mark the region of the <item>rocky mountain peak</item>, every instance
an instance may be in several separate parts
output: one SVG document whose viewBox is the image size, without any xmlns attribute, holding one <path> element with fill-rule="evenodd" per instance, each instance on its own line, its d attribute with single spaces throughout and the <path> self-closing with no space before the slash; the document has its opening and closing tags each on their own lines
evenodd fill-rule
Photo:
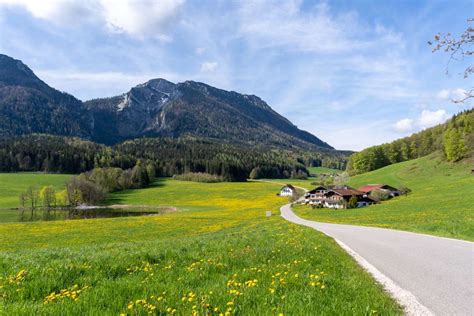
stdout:
<svg viewBox="0 0 474 316">
<path fill-rule="evenodd" d="M 163 93 L 168 94 L 172 93 L 176 86 L 175 84 L 171 82 L 161 78 L 155 78 L 157 79 L 152 79 L 146 82 L 135 87 L 140 88 L 147 88 L 151 89 L 156 90 Z"/>
</svg>

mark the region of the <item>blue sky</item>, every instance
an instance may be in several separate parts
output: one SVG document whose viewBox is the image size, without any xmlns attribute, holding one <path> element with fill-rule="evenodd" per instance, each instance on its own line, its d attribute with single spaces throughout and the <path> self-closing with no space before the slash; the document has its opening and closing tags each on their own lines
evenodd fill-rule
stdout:
<svg viewBox="0 0 474 316">
<path fill-rule="evenodd" d="M 339 149 L 358 150 L 395 139 L 441 122 L 463 109 L 473 107 L 473 103 L 455 104 L 450 102 L 472 86 L 472 79 L 463 79 L 459 73 L 466 65 L 466 61 L 452 63 L 446 75 L 447 54 L 432 54 L 427 42 L 438 32 L 461 33 L 467 26 L 467 18 L 474 16 L 473 2 L 469 0 L 435 1 L 406 0 L 390 1 L 244 1 L 170 0 L 154 1 L 100 0 L 70 1 L 0 0 L 0 52 L 21 60 L 31 67 L 39 77 L 55 88 L 68 92 L 83 100 L 121 94 L 138 84 L 159 77 L 175 82 L 190 80 L 201 81 L 220 88 L 257 95 L 300 128 L 309 131 Z"/>
</svg>

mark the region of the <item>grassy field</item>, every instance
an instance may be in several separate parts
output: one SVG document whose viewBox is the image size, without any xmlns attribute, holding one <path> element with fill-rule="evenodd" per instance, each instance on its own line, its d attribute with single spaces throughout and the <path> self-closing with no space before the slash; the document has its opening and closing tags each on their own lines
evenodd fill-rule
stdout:
<svg viewBox="0 0 474 316">
<path fill-rule="evenodd" d="M 317 180 L 313 177 L 309 177 L 308 179 L 303 179 L 305 180 L 299 179 L 267 179 L 251 180 L 254 181 L 260 181 L 278 184 L 280 187 L 287 184 L 291 184 L 297 187 L 301 188 L 310 189 L 314 187 L 311 183 Z"/>
<path fill-rule="evenodd" d="M 18 212 L 10 209 L 19 206 L 19 194 L 25 191 L 28 186 L 33 185 L 38 187 L 39 189 L 44 186 L 51 185 L 58 191 L 64 190 L 65 184 L 72 175 L 56 174 L 32 173 L 0 173 L 0 223 L 11 222 L 18 221 Z"/>
<path fill-rule="evenodd" d="M 34 185 L 40 188 L 47 185 L 52 185 L 57 190 L 62 190 L 65 188 L 65 184 L 72 175 L 56 174 L 30 173 L 0 173 L 0 209 L 18 207 L 19 203 L 19 194 L 24 191 L 25 191 L 28 186 Z"/>
<path fill-rule="evenodd" d="M 178 207 L 182 212 L 157 216 L 86 220 L 0 224 L 0 315 L 19 315 L 97 314 L 106 315 L 221 315 L 271 315 L 288 314 L 301 315 L 313 311 L 323 314 L 391 315 L 403 313 L 400 309 L 362 269 L 332 240 L 313 230 L 286 222 L 276 215 L 265 219 L 264 211 L 271 210 L 277 213 L 280 205 L 287 200 L 276 196 L 279 185 L 267 183 L 229 183 L 203 184 L 159 179 L 152 188 L 122 192 L 112 195 L 110 202 L 134 205 L 170 205 Z"/>
<path fill-rule="evenodd" d="M 367 173 L 351 177 L 349 184 L 357 188 L 362 185 L 373 183 L 385 183 L 396 187 L 401 186 L 408 186 L 413 192 L 407 197 L 399 197 L 374 206 L 360 209 L 337 210 L 319 209 L 314 210 L 306 206 L 297 206 L 295 209 L 300 216 L 307 218 L 327 222 L 352 224 L 392 228 L 436 235 L 470 240 L 474 240 L 474 177 L 471 173 L 472 161 L 455 164 L 445 162 L 436 154 L 421 158 L 392 165 Z"/>
<path fill-rule="evenodd" d="M 319 174 L 331 174 L 342 173 L 343 171 L 341 170 L 329 168 L 323 167 L 309 167 L 307 168 L 311 175 L 312 174 L 316 175 Z"/>
</svg>

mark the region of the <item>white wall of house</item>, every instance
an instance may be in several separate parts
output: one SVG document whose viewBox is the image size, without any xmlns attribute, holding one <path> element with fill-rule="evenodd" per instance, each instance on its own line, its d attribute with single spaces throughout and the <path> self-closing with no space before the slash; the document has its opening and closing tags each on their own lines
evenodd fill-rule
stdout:
<svg viewBox="0 0 474 316">
<path fill-rule="evenodd" d="M 293 194 L 293 190 L 289 189 L 291 188 L 285 187 L 280 191 L 280 196 L 292 196 Z"/>
<path fill-rule="evenodd" d="M 345 207 L 341 204 L 337 204 L 329 203 L 325 202 L 324 205 L 324 207 L 329 208 L 338 209 L 342 209 Z"/>
</svg>

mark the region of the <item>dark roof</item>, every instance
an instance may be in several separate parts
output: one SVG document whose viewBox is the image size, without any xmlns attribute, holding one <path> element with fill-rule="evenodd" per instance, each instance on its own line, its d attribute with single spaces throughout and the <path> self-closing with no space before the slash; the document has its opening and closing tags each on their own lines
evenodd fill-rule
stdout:
<svg viewBox="0 0 474 316">
<path fill-rule="evenodd" d="M 292 190 L 296 190 L 294 186 L 290 184 L 289 184 L 285 185 L 285 186 L 280 189 L 282 189 L 286 187 L 290 188 Z"/>
<path fill-rule="evenodd" d="M 309 191 L 307 192 L 311 194 L 312 194 L 316 192 L 318 190 L 329 190 L 334 186 L 326 186 L 320 185 Z"/>
<path fill-rule="evenodd" d="M 366 196 L 362 197 L 361 196 L 358 200 L 358 201 L 362 201 L 374 203 L 378 203 L 379 201 L 376 199 L 372 197 Z"/>
<path fill-rule="evenodd" d="M 333 189 L 326 193 L 327 194 L 328 194 L 332 192 L 336 194 L 344 197 L 346 196 L 350 196 L 354 195 L 357 196 L 364 195 L 365 193 L 361 191 L 354 189 Z"/>
</svg>

